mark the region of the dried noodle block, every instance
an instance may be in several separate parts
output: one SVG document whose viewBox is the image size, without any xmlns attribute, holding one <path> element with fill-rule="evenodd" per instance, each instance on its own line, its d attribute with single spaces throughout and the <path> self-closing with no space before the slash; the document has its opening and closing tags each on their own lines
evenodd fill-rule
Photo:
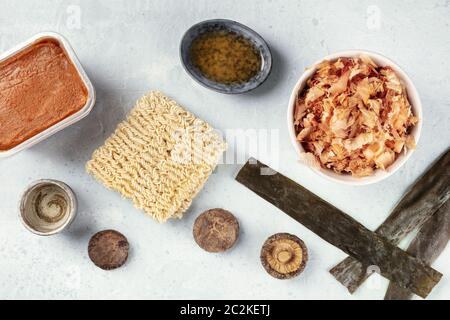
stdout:
<svg viewBox="0 0 450 320">
<path fill-rule="evenodd" d="M 132 200 L 136 207 L 143 210 L 159 222 L 164 222 L 171 218 L 181 218 L 216 166 L 222 153 L 226 150 L 226 145 L 220 136 L 205 122 L 199 119 L 159 92 L 151 92 L 139 100 L 124 122 L 120 123 L 111 137 L 106 140 L 105 144 L 95 151 L 91 160 L 86 165 L 86 170 L 108 188 L 117 191 L 123 196 Z"/>
</svg>

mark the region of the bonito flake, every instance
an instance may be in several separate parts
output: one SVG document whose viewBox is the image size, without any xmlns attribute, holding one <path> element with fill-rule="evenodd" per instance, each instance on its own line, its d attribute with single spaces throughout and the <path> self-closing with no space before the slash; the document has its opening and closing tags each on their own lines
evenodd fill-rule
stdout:
<svg viewBox="0 0 450 320">
<path fill-rule="evenodd" d="M 412 113 L 405 86 L 395 72 L 389 67 L 378 67 L 367 55 L 356 58 L 341 58 L 336 61 L 325 61 L 320 64 L 314 74 L 307 82 L 306 88 L 300 92 L 296 103 L 294 117 L 297 140 L 301 142 L 306 152 L 314 157 L 321 167 L 330 169 L 336 172 L 360 177 L 372 175 L 376 169 L 386 169 L 395 161 L 399 154 L 415 147 L 415 140 L 409 133 L 418 120 Z"/>
</svg>

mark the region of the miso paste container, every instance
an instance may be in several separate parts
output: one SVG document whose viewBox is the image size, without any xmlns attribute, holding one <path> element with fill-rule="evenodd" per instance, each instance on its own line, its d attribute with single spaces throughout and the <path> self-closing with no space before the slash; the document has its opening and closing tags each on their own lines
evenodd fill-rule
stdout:
<svg viewBox="0 0 450 320">
<path fill-rule="evenodd" d="M 7 147 L 0 148 L 0 158 L 10 156 L 18 152 L 28 148 L 49 137 L 59 131 L 73 124 L 88 115 L 95 103 L 95 91 L 93 86 L 76 56 L 75 53 L 67 40 L 59 34 L 54 32 L 44 32 L 36 35 L 6 52 L 0 54 L 0 72 L 2 65 L 8 66 L 13 63 L 23 58 L 27 53 L 32 51 L 34 46 L 47 41 L 57 45 L 65 55 L 62 59 L 72 64 L 78 74 L 76 83 L 79 85 L 79 78 L 84 85 L 83 94 L 86 94 L 85 99 L 85 104 L 77 111 L 60 120 L 46 128 L 42 126 L 42 130 L 38 128 L 32 133 L 28 133 L 29 136 L 23 141 L 18 139 L 17 144 L 8 149 Z M 16 115 L 20 119 L 24 117 L 20 115 L 20 105 L 17 112 L 13 107 L 9 106 L 9 112 L 12 116 Z M 20 73 L 20 67 L 16 67 L 13 73 Z M 31 89 L 33 85 L 32 81 L 27 79 L 32 82 L 28 84 Z M 50 84 L 56 87 L 58 84 Z M 70 70 L 73 71 L 73 69 L 70 65 Z M 0 135 L 0 145 L 2 143 Z M 15 121 L 12 117 L 11 122 Z M 64 108 L 63 104 L 60 108 Z M 34 118 L 30 117 L 30 121 Z"/>
</svg>

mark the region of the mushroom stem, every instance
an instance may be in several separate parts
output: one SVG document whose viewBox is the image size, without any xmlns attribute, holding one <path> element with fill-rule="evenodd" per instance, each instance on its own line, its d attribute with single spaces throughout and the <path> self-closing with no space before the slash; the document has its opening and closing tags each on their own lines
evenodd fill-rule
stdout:
<svg viewBox="0 0 450 320">
<path fill-rule="evenodd" d="M 282 263 L 285 263 L 291 260 L 292 259 L 292 255 L 291 252 L 287 251 L 280 251 L 282 252 L 278 253 L 277 259 Z"/>
</svg>

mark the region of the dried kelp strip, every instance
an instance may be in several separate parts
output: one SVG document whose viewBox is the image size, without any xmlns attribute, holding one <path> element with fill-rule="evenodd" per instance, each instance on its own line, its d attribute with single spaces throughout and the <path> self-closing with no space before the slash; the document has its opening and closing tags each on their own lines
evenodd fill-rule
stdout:
<svg viewBox="0 0 450 320">
<path fill-rule="evenodd" d="M 419 296 L 426 297 L 441 278 L 442 274 L 427 266 L 420 260 L 408 254 L 390 243 L 382 237 L 369 230 L 351 217 L 288 178 L 270 169 L 263 164 L 251 158 L 248 163 L 240 170 L 236 180 L 244 185 L 267 201 L 271 203 L 328 242 L 339 248 L 356 259 L 370 265 L 378 266 L 382 275 L 398 284 L 401 288 L 406 288 Z"/>
<path fill-rule="evenodd" d="M 416 182 L 403 197 L 391 214 L 381 226 L 375 232 L 384 237 L 396 246 L 403 239 L 413 230 L 422 226 L 450 197 L 450 173 L 449 169 L 450 163 L 450 150 L 447 150 L 431 168 L 420 178 Z M 339 264 L 329 271 L 331 274 L 352 293 L 372 274 L 370 271 L 370 265 L 366 265 L 358 261 L 351 257 L 348 257 Z"/>
<path fill-rule="evenodd" d="M 410 255 L 414 256 L 421 260 L 428 265 L 431 265 L 445 249 L 450 239 L 450 201 L 447 201 L 424 225 L 415 238 L 409 247 L 407 251 Z M 407 300 L 412 298 L 413 294 L 408 290 L 400 287 L 394 283 L 391 282 L 385 296 L 385 300 Z"/>
</svg>

